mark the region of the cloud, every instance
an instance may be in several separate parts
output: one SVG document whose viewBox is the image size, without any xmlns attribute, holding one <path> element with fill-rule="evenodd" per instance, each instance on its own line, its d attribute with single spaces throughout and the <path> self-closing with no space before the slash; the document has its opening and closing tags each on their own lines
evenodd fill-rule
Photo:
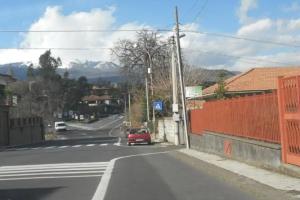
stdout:
<svg viewBox="0 0 300 200">
<path fill-rule="evenodd" d="M 237 70 L 244 71 L 252 67 L 275 66 L 286 66 L 291 65 L 296 66 L 300 61 L 300 48 L 296 48 L 291 45 L 300 45 L 300 26 L 298 26 L 300 19 L 284 20 L 273 20 L 269 18 L 262 19 L 259 19 L 248 24 L 242 25 L 235 33 L 231 34 L 233 37 L 242 38 L 251 38 L 254 40 L 268 41 L 266 43 L 262 42 L 257 42 L 240 39 L 236 39 L 225 37 L 218 37 L 213 34 L 204 34 L 186 33 L 186 37 L 182 38 L 182 45 L 185 58 L 187 62 L 198 67 L 213 68 L 223 68 L 231 70 Z M 194 24 L 186 24 L 183 29 L 187 29 L 195 31 L 201 31 L 200 27 Z M 272 44 L 272 42 L 277 43 L 283 43 L 288 46 Z"/>
<path fill-rule="evenodd" d="M 62 8 L 58 6 L 48 7 L 42 16 L 30 26 L 29 30 L 84 30 L 107 29 L 139 29 L 143 26 L 133 22 L 121 25 L 122 26 L 116 26 L 116 20 L 114 16 L 115 7 L 111 7 L 104 9 L 97 8 L 86 12 L 76 12 L 66 15 L 62 13 Z M 66 33 L 67 32 L 44 32 L 40 33 L 30 32 L 23 35 L 23 40 L 19 46 L 23 48 L 93 48 L 112 47 L 114 43 L 120 39 L 131 39 L 135 37 L 135 32 L 78 32 L 74 33 L 70 32 Z M 109 50 L 96 49 L 94 50 L 88 50 L 84 51 L 80 50 L 52 50 L 53 54 L 62 58 L 63 62 L 65 65 L 71 61 L 78 60 L 98 60 L 107 61 L 111 58 Z M 46 50 L 2 50 L 0 53 L 0 62 L 4 63 L 20 61 L 32 61 L 36 63 L 40 54 Z"/>
<path fill-rule="evenodd" d="M 252 9 L 253 9 L 257 7 L 257 0 L 241 0 L 240 7 L 238 9 L 237 14 L 239 18 L 240 23 L 244 24 L 249 22 L 250 18 L 249 19 L 248 12 Z"/>
<path fill-rule="evenodd" d="M 266 66 L 273 66 L 296 65 L 300 62 L 300 48 L 295 48 L 243 40 L 224 37 L 217 37 L 214 35 L 185 32 L 186 36 L 181 39 L 183 51 L 184 59 L 188 63 L 198 67 L 204 67 L 213 69 L 217 68 L 221 68 L 244 71 L 251 67 Z M 56 6 L 47 8 L 42 16 L 29 26 L 29 30 L 62 30 L 105 29 L 139 29 L 152 26 L 133 22 L 117 25 L 115 16 L 116 8 L 112 7 L 101 9 L 99 8 L 84 12 L 73 12 L 69 14 L 64 14 L 62 8 Z M 38 33 L 30 32 L 22 35 L 23 39 L 19 47 L 41 47 L 45 48 L 56 47 L 82 48 L 97 47 L 113 47 L 114 43 L 121 39 L 135 39 L 135 32 L 123 32 L 95 32 L 65 33 Z M 279 19 L 264 18 L 253 20 L 246 20 L 248 23 L 242 24 L 235 32 L 223 34 L 243 38 L 252 38 L 256 40 L 263 40 L 300 46 L 300 18 L 286 19 Z M 72 61 L 78 60 L 83 61 L 87 60 L 98 61 L 114 61 L 109 50 L 92 50 L 80 51 L 72 50 L 68 51 L 58 50 L 52 50 L 53 54 L 62 58 L 65 67 Z M 0 63 L 23 62 L 29 61 L 37 63 L 39 56 L 46 50 L 0 50 Z M 256 6 L 256 1 L 242 1 L 240 10 L 245 13 L 244 17 L 248 18 L 247 12 Z M 191 23 L 181 25 L 181 30 L 205 31 L 199 24 Z M 160 33 L 162 37 L 166 39 L 171 33 Z"/>
</svg>

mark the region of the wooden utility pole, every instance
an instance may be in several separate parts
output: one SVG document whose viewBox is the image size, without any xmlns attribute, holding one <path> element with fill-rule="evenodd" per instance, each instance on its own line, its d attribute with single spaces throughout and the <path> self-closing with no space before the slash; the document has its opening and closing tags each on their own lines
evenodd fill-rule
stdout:
<svg viewBox="0 0 300 200">
<path fill-rule="evenodd" d="M 187 121 L 186 105 L 185 100 L 185 90 L 182 66 L 181 50 L 180 43 L 179 27 L 178 12 L 177 5 L 175 8 L 175 19 L 176 23 L 175 34 L 177 51 L 178 69 L 178 71 L 180 82 L 181 95 L 182 107 L 182 113 L 184 125 L 184 129 L 186 144 L 186 148 L 189 149 L 190 147 L 188 134 Z"/>
</svg>

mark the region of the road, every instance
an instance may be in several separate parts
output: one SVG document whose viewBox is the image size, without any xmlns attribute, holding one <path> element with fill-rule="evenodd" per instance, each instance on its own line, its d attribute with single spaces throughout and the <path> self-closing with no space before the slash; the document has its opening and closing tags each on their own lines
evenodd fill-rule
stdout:
<svg viewBox="0 0 300 200">
<path fill-rule="evenodd" d="M 179 147 L 163 144 L 127 146 L 125 138 L 119 128 L 123 120 L 122 116 L 115 115 L 90 125 L 72 124 L 68 131 L 58 134 L 58 140 L 27 146 L 22 146 L 8 149 L 0 152 L 0 200 L 97 200 L 116 200 L 121 199 L 148 200 L 162 199 L 166 200 L 199 199 L 207 200 L 232 199 L 246 200 L 257 199 L 290 199 L 289 195 L 220 169 L 189 157 L 176 151 Z"/>
</svg>

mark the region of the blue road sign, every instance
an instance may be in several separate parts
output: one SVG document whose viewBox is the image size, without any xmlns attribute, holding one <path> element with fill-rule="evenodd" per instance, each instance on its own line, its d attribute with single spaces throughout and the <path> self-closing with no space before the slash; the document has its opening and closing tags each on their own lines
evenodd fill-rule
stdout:
<svg viewBox="0 0 300 200">
<path fill-rule="evenodd" d="M 158 111 L 162 111 L 163 109 L 163 102 L 161 100 L 157 100 L 153 102 L 153 104 L 154 110 Z"/>
</svg>

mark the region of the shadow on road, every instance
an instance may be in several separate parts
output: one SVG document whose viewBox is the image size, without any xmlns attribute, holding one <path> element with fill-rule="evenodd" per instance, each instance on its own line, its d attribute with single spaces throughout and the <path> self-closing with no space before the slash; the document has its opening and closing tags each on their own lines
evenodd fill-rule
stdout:
<svg viewBox="0 0 300 200">
<path fill-rule="evenodd" d="M 13 189 L 0 189 L 0 199 L 3 200 L 20 200 L 22 199 L 38 200 L 53 193 L 58 190 L 62 188 L 63 187 L 52 187 L 50 188 L 23 188 L 17 189 L 19 188 Z"/>
</svg>

